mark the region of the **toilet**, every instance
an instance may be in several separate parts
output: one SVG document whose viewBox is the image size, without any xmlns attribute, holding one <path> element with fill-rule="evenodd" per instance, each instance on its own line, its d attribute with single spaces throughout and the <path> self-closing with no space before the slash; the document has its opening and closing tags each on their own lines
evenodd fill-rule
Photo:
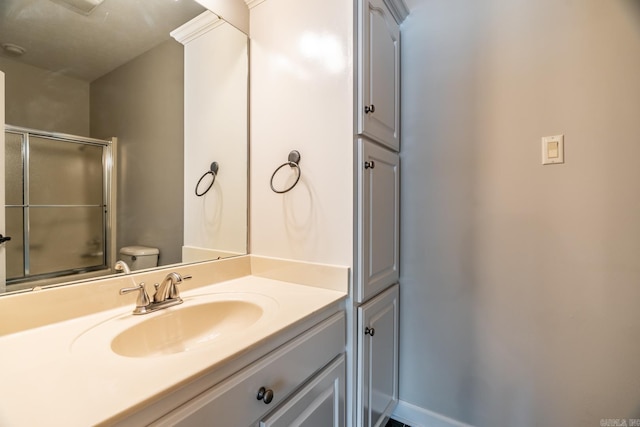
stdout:
<svg viewBox="0 0 640 427">
<path fill-rule="evenodd" d="M 127 246 L 120 249 L 120 259 L 128 265 L 131 271 L 156 267 L 158 265 L 159 249 L 157 248 L 142 246 Z"/>
</svg>

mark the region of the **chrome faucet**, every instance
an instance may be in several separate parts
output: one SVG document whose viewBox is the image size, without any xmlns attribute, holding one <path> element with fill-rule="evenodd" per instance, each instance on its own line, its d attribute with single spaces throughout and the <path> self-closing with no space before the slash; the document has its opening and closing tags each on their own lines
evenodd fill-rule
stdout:
<svg viewBox="0 0 640 427">
<path fill-rule="evenodd" d="M 115 263 L 114 268 L 117 271 L 123 271 L 125 275 L 131 274 L 131 271 L 129 267 L 125 261 L 119 260 Z"/>
<path fill-rule="evenodd" d="M 191 279 L 192 275 L 182 276 L 176 272 L 172 272 L 167 275 L 161 284 L 156 283 L 154 286 L 156 290 L 151 301 L 146 291 L 144 283 L 138 285 L 133 287 L 120 289 L 119 293 L 122 295 L 136 291 L 140 292 L 136 304 L 133 314 L 145 314 L 176 305 L 181 304 L 183 301 L 179 294 L 178 284 L 182 283 L 183 280 Z"/>
<path fill-rule="evenodd" d="M 156 291 L 153 297 L 153 303 L 161 303 L 170 300 L 178 300 L 182 301 L 179 295 L 179 291 L 177 285 L 182 283 L 183 279 L 190 279 L 192 276 L 188 276 L 182 277 L 178 272 L 172 272 L 167 275 L 161 284 L 154 284 Z"/>
</svg>

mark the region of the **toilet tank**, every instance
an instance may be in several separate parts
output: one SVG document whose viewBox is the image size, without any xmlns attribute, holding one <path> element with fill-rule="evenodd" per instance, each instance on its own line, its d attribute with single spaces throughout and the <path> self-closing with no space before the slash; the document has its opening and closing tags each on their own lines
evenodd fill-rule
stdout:
<svg viewBox="0 0 640 427">
<path fill-rule="evenodd" d="M 159 249 L 157 248 L 142 246 L 127 246 L 120 249 L 120 260 L 125 261 L 132 271 L 156 267 L 158 265 Z"/>
</svg>

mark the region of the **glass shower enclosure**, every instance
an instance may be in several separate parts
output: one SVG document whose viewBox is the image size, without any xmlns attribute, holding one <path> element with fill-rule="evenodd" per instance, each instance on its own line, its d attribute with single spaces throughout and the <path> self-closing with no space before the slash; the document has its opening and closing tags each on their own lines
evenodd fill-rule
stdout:
<svg viewBox="0 0 640 427">
<path fill-rule="evenodd" d="M 58 134 L 11 126 L 5 126 L 5 200 L 6 234 L 12 238 L 6 246 L 7 289 L 25 282 L 107 269 L 110 264 L 111 230 L 110 212 L 111 206 L 112 141 L 94 139 L 64 134 Z"/>
</svg>

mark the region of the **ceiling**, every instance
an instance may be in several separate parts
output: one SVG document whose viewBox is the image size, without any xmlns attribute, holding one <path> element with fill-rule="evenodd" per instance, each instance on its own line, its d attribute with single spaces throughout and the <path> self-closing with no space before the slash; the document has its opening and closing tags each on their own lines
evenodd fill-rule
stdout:
<svg viewBox="0 0 640 427">
<path fill-rule="evenodd" d="M 12 56 L 0 49 L 1 56 L 90 82 L 136 57 L 169 38 L 169 32 L 206 10 L 194 0 L 104 0 L 88 17 L 62 5 L 60 0 L 0 0 L 0 44 L 11 43 L 26 48 L 26 53 L 18 58 Z"/>
</svg>

